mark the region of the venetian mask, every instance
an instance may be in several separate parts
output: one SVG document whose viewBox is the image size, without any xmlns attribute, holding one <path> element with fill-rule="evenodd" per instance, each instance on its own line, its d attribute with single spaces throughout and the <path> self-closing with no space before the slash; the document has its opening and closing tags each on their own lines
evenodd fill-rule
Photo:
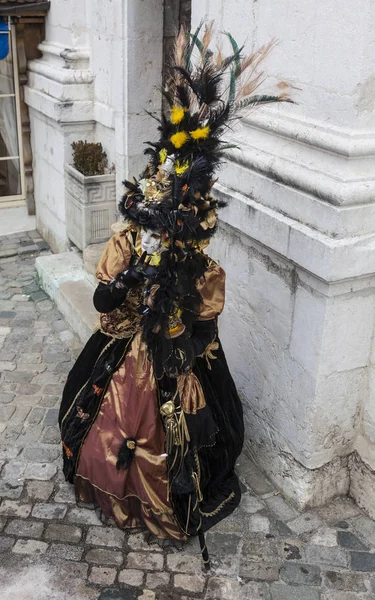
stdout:
<svg viewBox="0 0 375 600">
<path fill-rule="evenodd" d="M 161 247 L 162 240 L 161 238 L 161 234 L 149 229 L 141 230 L 141 245 L 142 251 L 150 255 L 158 251 Z"/>
</svg>

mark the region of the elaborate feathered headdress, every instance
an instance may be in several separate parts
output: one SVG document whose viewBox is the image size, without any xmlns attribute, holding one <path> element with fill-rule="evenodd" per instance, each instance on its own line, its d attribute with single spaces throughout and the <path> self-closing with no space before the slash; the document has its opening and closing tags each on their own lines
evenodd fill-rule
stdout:
<svg viewBox="0 0 375 600">
<path fill-rule="evenodd" d="M 201 250 L 217 228 L 219 203 L 212 195 L 215 172 L 221 163 L 225 149 L 231 146 L 225 142 L 224 136 L 232 121 L 243 115 L 246 109 L 271 102 L 290 101 L 284 89 L 288 86 L 282 83 L 280 95 L 253 95 L 263 81 L 263 72 L 257 72 L 257 67 L 270 51 L 273 42 L 247 57 L 242 55 L 243 48 L 238 46 L 231 34 L 226 33 L 233 51 L 226 58 L 220 49 L 215 53 L 209 48 L 213 31 L 212 24 L 206 26 L 202 38 L 198 37 L 204 24 L 200 24 L 193 36 L 182 31 L 176 39 L 171 76 L 161 91 L 169 106 L 168 114 L 163 114 L 159 120 L 160 139 L 155 142 L 147 142 L 145 153 L 150 159 L 141 180 L 125 181 L 126 192 L 119 206 L 120 212 L 136 229 L 143 228 L 160 231 L 163 235 L 163 247 L 157 272 L 147 285 L 146 294 L 150 296 L 142 316 L 143 337 L 153 362 L 155 375 L 158 379 L 165 375 L 174 376 L 191 368 L 191 333 L 194 321 L 199 314 L 202 299 L 196 287 L 196 281 L 203 276 L 207 268 L 207 259 Z"/>
<path fill-rule="evenodd" d="M 210 48 L 213 31 L 213 23 L 206 25 L 203 37 L 198 37 L 204 24 L 201 23 L 193 35 L 181 31 L 176 40 L 171 75 L 165 86 L 161 90 L 169 106 L 168 114 L 163 114 L 159 120 L 160 139 L 156 142 L 147 142 L 145 153 L 149 158 L 149 163 L 140 180 L 124 181 L 126 191 L 119 208 L 123 216 L 138 226 L 166 231 L 171 242 L 198 242 L 209 238 L 216 231 L 218 202 L 211 194 L 215 173 L 223 157 L 224 150 L 232 145 L 225 143 L 224 136 L 231 122 L 244 114 L 246 109 L 268 103 L 290 101 L 285 89 L 286 84 L 280 84 L 285 90 L 278 95 L 264 95 L 254 94 L 263 81 L 263 72 L 258 73 L 257 68 L 273 46 L 273 41 L 247 57 L 242 55 L 243 47 L 239 47 L 230 33 L 225 34 L 231 44 L 232 53 L 225 58 L 219 48 L 215 54 Z"/>
</svg>

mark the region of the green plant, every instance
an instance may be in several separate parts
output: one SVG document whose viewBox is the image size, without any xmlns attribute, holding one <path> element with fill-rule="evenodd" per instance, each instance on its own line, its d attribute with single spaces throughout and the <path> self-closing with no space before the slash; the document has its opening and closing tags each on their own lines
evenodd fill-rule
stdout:
<svg viewBox="0 0 375 600">
<path fill-rule="evenodd" d="M 93 143 L 80 140 L 80 141 L 72 143 L 73 155 L 73 164 L 74 168 L 85 176 L 101 175 L 105 173 L 108 163 L 107 155 L 104 151 L 101 143 Z"/>
</svg>

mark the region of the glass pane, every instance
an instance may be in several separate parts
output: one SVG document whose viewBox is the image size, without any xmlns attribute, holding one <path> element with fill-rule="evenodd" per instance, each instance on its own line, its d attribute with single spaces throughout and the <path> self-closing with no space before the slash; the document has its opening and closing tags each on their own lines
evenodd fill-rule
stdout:
<svg viewBox="0 0 375 600">
<path fill-rule="evenodd" d="M 0 95 L 5 94 L 11 94 L 15 93 L 14 86 L 13 59 L 12 58 L 10 32 L 4 32 L 0 30 Z M 9 46 L 9 51 L 5 57 L 1 58 L 3 56 L 2 51 L 7 46 Z M 4 43 L 6 39 L 7 43 Z"/>
<path fill-rule="evenodd" d="M 16 105 L 14 97 L 0 97 L 0 158 L 7 157 L 18 156 L 18 138 L 16 114 Z"/>
<path fill-rule="evenodd" d="M 19 159 L 0 160 L 0 197 L 12 196 L 21 194 L 21 187 L 20 164 Z"/>
</svg>

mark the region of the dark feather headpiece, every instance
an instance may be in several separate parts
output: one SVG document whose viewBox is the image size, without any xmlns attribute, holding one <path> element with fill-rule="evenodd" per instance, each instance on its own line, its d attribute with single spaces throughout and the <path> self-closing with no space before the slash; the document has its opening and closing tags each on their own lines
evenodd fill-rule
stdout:
<svg viewBox="0 0 375 600">
<path fill-rule="evenodd" d="M 203 27 L 201 22 L 194 34 L 187 34 L 182 30 L 176 39 L 172 68 L 172 74 L 161 91 L 169 106 L 169 114 L 164 114 L 158 119 L 160 136 L 158 142 L 147 142 L 145 153 L 149 158 L 149 164 L 139 181 L 124 181 L 126 191 L 119 208 L 122 215 L 137 226 L 165 231 L 173 242 L 198 242 L 203 239 L 209 239 L 216 230 L 218 202 L 211 195 L 215 172 L 223 159 L 223 151 L 229 147 L 223 138 L 231 122 L 243 116 L 247 109 L 263 104 L 290 100 L 285 90 L 286 85 L 283 81 L 283 92 L 278 95 L 253 94 L 263 82 L 263 73 L 257 68 L 273 47 L 273 41 L 247 57 L 242 55 L 243 50 L 230 33 L 225 33 L 233 52 L 225 58 L 220 49 L 215 53 L 210 49 L 213 33 L 213 23 L 206 24 L 202 38 L 199 37 Z"/>
</svg>

